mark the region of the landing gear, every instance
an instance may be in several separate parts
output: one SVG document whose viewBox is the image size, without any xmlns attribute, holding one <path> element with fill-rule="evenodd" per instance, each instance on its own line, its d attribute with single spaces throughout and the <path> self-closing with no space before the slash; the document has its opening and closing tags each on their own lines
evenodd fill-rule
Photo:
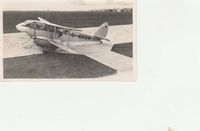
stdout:
<svg viewBox="0 0 200 131">
<path fill-rule="evenodd" d="M 56 48 L 47 48 L 43 47 L 42 50 L 43 54 L 48 54 L 53 52 Z"/>
<path fill-rule="evenodd" d="M 103 43 L 100 39 L 100 44 L 102 44 Z"/>
<path fill-rule="evenodd" d="M 48 54 L 49 53 L 49 49 L 47 48 L 43 48 L 42 50 L 43 54 Z"/>
</svg>

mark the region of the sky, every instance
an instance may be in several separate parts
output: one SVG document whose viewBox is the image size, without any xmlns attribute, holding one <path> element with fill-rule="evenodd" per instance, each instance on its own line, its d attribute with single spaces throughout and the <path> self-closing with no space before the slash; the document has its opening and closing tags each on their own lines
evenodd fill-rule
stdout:
<svg viewBox="0 0 200 131">
<path fill-rule="evenodd" d="M 129 2 L 129 3 L 133 1 L 134 0 L 100 0 L 102 1 L 96 0 L 72 0 L 75 1 L 82 1 L 86 3 L 100 2 L 104 3 L 108 3 L 121 2 Z"/>
<path fill-rule="evenodd" d="M 48 0 L 48 3 L 47 0 L 39 0 L 31 1 L 27 2 L 26 0 L 18 0 L 18 2 L 11 0 L 7 0 L 3 5 L 3 10 L 59 10 L 63 11 L 63 10 L 67 11 L 86 10 L 104 9 L 113 8 L 131 8 L 132 6 L 133 1 L 131 0 L 57 0 L 57 2 L 56 2 L 53 0 Z"/>
<path fill-rule="evenodd" d="M 136 0 L 57 0 L 57 2 L 63 2 L 71 4 L 79 4 L 86 3 L 84 4 L 99 3 L 115 3 L 119 2 L 128 3 L 134 3 L 132 2 Z M 2 0 L 2 2 L 27 2 L 27 0 Z M 51 2 L 55 2 L 55 0 L 34 0 L 34 2 L 47 2 L 45 1 Z M 28 2 L 30 2 L 29 0 Z"/>
</svg>

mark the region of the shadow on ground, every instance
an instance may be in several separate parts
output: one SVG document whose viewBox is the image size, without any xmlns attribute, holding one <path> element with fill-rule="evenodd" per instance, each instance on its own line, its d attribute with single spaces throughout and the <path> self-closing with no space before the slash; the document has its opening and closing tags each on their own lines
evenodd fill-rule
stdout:
<svg viewBox="0 0 200 131">
<path fill-rule="evenodd" d="M 6 58 L 3 60 L 4 66 L 4 78 L 92 78 L 104 76 L 109 75 L 116 73 L 116 70 L 115 70 L 96 61 L 83 55 L 67 54 L 55 53 L 51 53 L 53 54 L 45 54 L 47 55 L 42 54 L 26 56 L 11 58 Z"/>
<path fill-rule="evenodd" d="M 132 47 L 133 49 L 132 44 L 132 42 L 129 42 L 127 43 L 116 44 L 112 47 L 111 51 L 124 55 L 129 57 L 133 57 L 132 53 L 133 55 Z"/>
</svg>

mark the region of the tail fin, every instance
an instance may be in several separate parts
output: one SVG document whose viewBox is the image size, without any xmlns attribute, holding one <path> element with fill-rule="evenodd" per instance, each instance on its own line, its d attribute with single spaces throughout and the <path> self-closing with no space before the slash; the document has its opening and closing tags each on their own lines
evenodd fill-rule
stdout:
<svg viewBox="0 0 200 131">
<path fill-rule="evenodd" d="M 101 38 L 105 38 L 108 32 L 108 23 L 106 22 L 102 24 L 97 30 L 94 34 L 94 36 L 101 37 Z"/>
</svg>

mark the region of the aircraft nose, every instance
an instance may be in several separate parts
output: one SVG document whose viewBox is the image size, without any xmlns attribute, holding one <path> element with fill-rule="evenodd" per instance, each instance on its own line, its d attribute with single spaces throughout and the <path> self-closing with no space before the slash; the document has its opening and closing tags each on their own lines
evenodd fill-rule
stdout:
<svg viewBox="0 0 200 131">
<path fill-rule="evenodd" d="M 20 24 L 18 24 L 16 25 L 16 29 L 19 31 L 23 31 L 22 28 L 21 22 Z"/>
</svg>

